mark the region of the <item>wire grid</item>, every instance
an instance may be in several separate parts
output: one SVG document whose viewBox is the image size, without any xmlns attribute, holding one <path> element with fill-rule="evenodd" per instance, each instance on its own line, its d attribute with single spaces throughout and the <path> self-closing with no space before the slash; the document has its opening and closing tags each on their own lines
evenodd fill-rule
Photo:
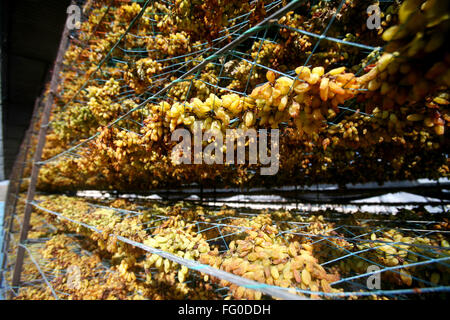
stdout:
<svg viewBox="0 0 450 320">
<path fill-rule="evenodd" d="M 132 201 L 155 199 L 175 201 L 182 201 L 199 204 L 211 204 L 215 206 L 226 205 L 232 207 L 239 207 L 243 205 L 251 208 L 264 205 L 268 208 L 275 209 L 279 208 L 284 209 L 323 210 L 328 208 L 342 212 L 352 212 L 363 207 L 379 207 L 379 213 L 396 212 L 400 209 L 412 209 L 417 206 L 423 206 L 427 209 L 438 210 L 445 213 L 450 209 L 450 205 L 442 191 L 449 183 L 423 183 L 407 187 L 403 184 L 394 183 L 384 187 L 378 186 L 374 188 L 369 185 L 361 185 L 357 188 L 351 188 L 344 191 L 339 189 L 337 185 L 315 185 L 307 187 L 301 186 L 288 186 L 269 188 L 208 188 L 194 184 L 171 189 L 155 189 L 145 192 L 137 190 L 127 190 L 129 192 L 89 190 L 77 190 L 76 195 L 81 197 L 95 199 L 123 198 Z M 377 200 L 370 200 L 361 201 L 361 199 L 399 191 L 417 194 L 427 198 L 414 201 L 381 202 Z"/>
<path fill-rule="evenodd" d="M 272 70 L 278 74 L 293 79 L 298 79 L 293 71 L 285 73 L 264 64 L 258 63 L 259 51 L 254 59 L 245 52 L 245 48 L 250 45 L 248 41 L 242 43 L 236 48 L 219 55 L 217 51 L 224 47 L 216 46 L 228 38 L 223 36 L 212 41 L 212 45 L 206 42 L 193 47 L 198 47 L 198 51 L 178 56 L 160 59 L 155 61 L 164 64 L 163 71 L 152 77 L 154 81 L 153 85 L 146 88 L 145 92 L 138 94 L 125 84 L 123 77 L 118 78 L 114 76 L 121 84 L 121 93 L 112 102 L 120 103 L 121 115 L 107 123 L 103 127 L 110 128 L 114 127 L 123 132 L 129 132 L 141 137 L 140 129 L 145 126 L 144 119 L 147 114 L 146 107 L 150 104 L 156 104 L 162 101 L 172 102 L 177 101 L 186 106 L 190 96 L 194 81 L 199 81 L 209 88 L 212 93 L 238 93 L 242 98 L 247 97 L 251 88 L 250 80 L 255 70 L 264 71 Z M 56 112 L 53 124 L 70 121 L 70 117 L 62 120 L 58 120 L 68 106 L 77 105 L 86 105 L 89 99 L 83 93 L 90 84 L 104 84 L 111 75 L 101 67 L 106 65 L 131 66 L 137 59 L 150 56 L 150 51 L 141 48 L 127 47 L 127 36 L 138 37 L 132 33 L 133 28 L 139 28 L 140 21 L 148 18 L 144 6 L 141 12 L 142 16 L 131 21 L 136 25 L 132 28 L 128 27 L 104 58 L 99 63 L 95 72 L 91 73 L 68 103 L 61 107 L 61 111 Z M 360 50 L 359 54 L 372 52 L 376 53 L 355 72 L 355 78 L 383 52 L 383 48 L 370 46 L 363 44 L 327 36 L 327 32 L 333 24 L 345 1 L 341 1 L 322 34 L 314 34 L 310 32 L 293 28 L 283 24 L 271 22 L 260 27 L 258 32 L 250 37 L 252 43 L 261 47 L 263 43 L 276 42 L 279 29 L 283 28 L 310 36 L 317 39 L 313 49 L 305 61 L 304 66 L 311 66 L 307 63 L 315 53 L 320 44 L 326 42 L 336 43 Z M 82 158 L 90 153 L 89 143 L 99 137 L 101 133 L 97 132 L 89 137 L 81 136 L 68 144 L 69 148 L 49 157 L 39 164 L 48 164 Z M 228 74 L 223 74 L 227 63 L 234 61 L 246 61 L 251 67 L 246 83 L 246 88 L 242 91 L 238 91 L 227 88 L 225 84 L 235 79 Z M 324 120 L 328 126 L 334 126 L 339 124 L 342 119 L 349 119 L 349 115 L 361 115 L 373 117 L 359 110 L 354 98 L 338 106 L 340 112 L 332 121 Z M 189 90 L 183 102 L 171 97 L 171 92 L 176 89 L 177 84 L 189 82 Z M 238 23 L 229 29 L 240 27 L 231 33 L 231 38 L 237 39 L 253 28 L 248 29 L 248 19 Z M 218 76 L 215 83 L 206 81 L 201 77 L 211 65 L 218 70 Z M 184 76 L 205 60 L 210 64 L 197 70 L 194 77 L 190 79 Z M 265 6 L 269 14 L 282 5 L 276 1 Z M 230 119 L 230 127 L 239 125 L 239 118 Z M 130 99 L 136 102 L 138 106 L 131 108 L 128 104 Z M 111 52 L 121 52 L 120 59 L 114 56 Z M 94 171 L 93 175 L 102 180 L 101 174 Z M 234 171 L 238 169 L 232 165 L 227 169 Z M 153 32 L 148 37 L 157 37 L 157 33 Z M 283 129 L 287 123 L 281 123 L 279 128 Z M 246 15 L 232 19 L 239 21 Z M 86 180 L 90 176 L 86 176 L 81 180 Z M 82 70 L 79 74 L 84 75 Z M 306 159 L 310 156 L 305 154 Z"/>
<path fill-rule="evenodd" d="M 27 244 L 22 245 L 26 250 L 28 259 L 24 263 L 24 265 L 31 265 L 31 268 L 24 268 L 29 272 L 24 272 L 25 279 L 21 283 L 21 287 L 14 287 L 6 286 L 5 291 L 11 292 L 15 297 L 20 296 L 21 290 L 25 289 L 36 288 L 43 291 L 50 290 L 51 294 L 56 300 L 66 299 L 71 293 L 55 289 L 54 284 L 64 279 L 68 282 L 69 277 L 74 273 L 70 268 L 77 265 L 70 265 L 67 269 L 60 266 L 55 269 L 51 263 L 62 257 L 45 259 L 40 251 L 44 248 L 45 242 L 51 238 L 40 238 L 38 239 L 30 239 Z M 100 279 L 100 284 L 105 284 L 106 280 L 111 277 L 120 273 L 110 268 L 104 261 L 101 261 L 89 271 L 95 275 L 87 276 L 80 272 L 77 278 L 74 279 L 75 285 L 83 280 Z M 78 242 L 78 235 L 64 234 L 67 236 L 73 238 L 73 242 L 70 243 L 64 248 L 80 257 L 92 255 L 92 253 L 82 248 Z M 37 271 L 37 274 L 33 274 L 33 271 Z"/>
<path fill-rule="evenodd" d="M 17 157 L 14 164 L 9 183 L 3 223 L 4 228 L 2 237 L 4 240 L 2 243 L 2 249 L 0 290 L 14 293 L 4 280 L 7 265 L 11 268 L 13 264 L 11 260 L 14 250 L 9 244 L 10 240 L 14 242 L 21 225 L 16 209 L 16 202 L 19 194 L 23 186 L 23 182 L 30 179 L 23 176 L 30 170 L 34 151 L 34 145 L 33 140 L 36 139 L 39 129 L 41 114 L 44 106 L 45 94 L 43 93 L 36 101 L 29 128 L 25 136 Z M 104 15 L 94 29 L 90 37 L 80 44 L 86 46 L 101 24 L 109 9 L 109 6 Z M 76 39 L 81 35 L 81 30 L 73 29 L 70 34 L 71 42 L 81 43 Z M 90 5 L 86 13 L 90 15 L 94 7 Z M 77 5 L 83 5 L 85 1 L 78 1 Z"/>
</svg>

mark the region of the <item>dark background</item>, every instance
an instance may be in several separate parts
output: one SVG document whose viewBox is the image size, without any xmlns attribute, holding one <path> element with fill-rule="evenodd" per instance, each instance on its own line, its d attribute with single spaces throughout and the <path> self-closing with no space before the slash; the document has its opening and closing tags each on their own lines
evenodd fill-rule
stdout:
<svg viewBox="0 0 450 320">
<path fill-rule="evenodd" d="M 0 8 L 1 14 L 2 76 L 1 80 L 2 88 L 4 161 L 5 169 L 5 178 L 8 179 L 16 155 L 25 132 L 28 127 L 36 97 L 42 92 L 55 58 L 66 17 L 66 9 L 70 4 L 70 0 L 23 0 L 19 1 L 7 0 L 1 0 Z"/>
</svg>

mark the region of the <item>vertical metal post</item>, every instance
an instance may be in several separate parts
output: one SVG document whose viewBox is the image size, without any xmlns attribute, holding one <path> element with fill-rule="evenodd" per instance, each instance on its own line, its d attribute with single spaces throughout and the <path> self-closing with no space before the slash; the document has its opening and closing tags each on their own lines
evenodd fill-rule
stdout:
<svg viewBox="0 0 450 320">
<path fill-rule="evenodd" d="M 37 163 L 41 160 L 42 154 L 46 139 L 47 127 L 49 122 L 52 106 L 54 102 L 55 93 L 57 89 L 58 81 L 65 51 L 67 47 L 69 39 L 69 32 L 66 22 L 61 39 L 56 60 L 53 69 L 50 86 L 50 90 L 43 110 L 40 127 L 38 141 L 33 159 L 32 170 L 28 189 L 24 215 L 20 233 L 19 244 L 24 244 L 27 238 L 30 225 L 30 221 L 31 213 L 33 208 L 31 203 L 34 199 L 40 166 L 41 165 Z M 25 247 L 18 245 L 17 256 L 12 281 L 12 287 L 19 287 L 24 257 Z"/>
</svg>

